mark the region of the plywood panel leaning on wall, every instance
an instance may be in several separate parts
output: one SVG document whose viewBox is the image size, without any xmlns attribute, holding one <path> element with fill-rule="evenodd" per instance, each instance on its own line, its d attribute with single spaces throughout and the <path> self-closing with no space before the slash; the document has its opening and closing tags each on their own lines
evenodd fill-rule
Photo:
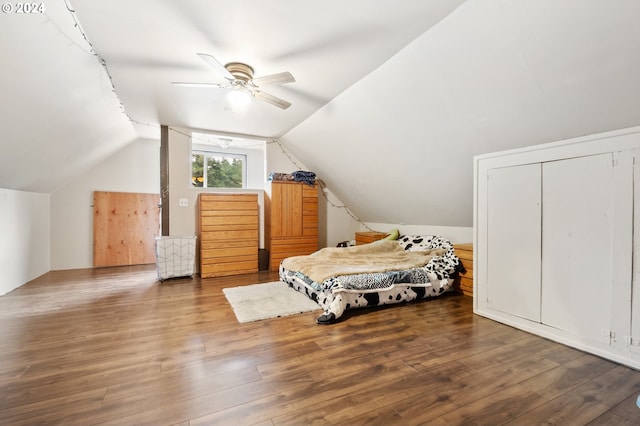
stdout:
<svg viewBox="0 0 640 426">
<path fill-rule="evenodd" d="M 203 278 L 258 272 L 259 221 L 258 216 L 258 194 L 237 194 L 225 193 L 205 194 L 199 195 L 198 212 L 198 235 L 200 243 L 200 273 Z"/>
<path fill-rule="evenodd" d="M 159 194 L 132 193 L 95 191 L 93 205 L 93 222 L 94 228 L 93 261 L 94 267 L 148 264 L 155 262 L 155 238 L 159 233 Z"/>
<path fill-rule="evenodd" d="M 317 183 L 313 186 L 301 182 L 281 181 L 272 181 L 270 185 L 270 194 L 265 199 L 265 235 L 266 247 L 269 251 L 270 256 L 269 267 L 270 271 L 277 271 L 282 260 L 287 257 L 310 254 L 318 250 L 318 190 Z"/>
</svg>

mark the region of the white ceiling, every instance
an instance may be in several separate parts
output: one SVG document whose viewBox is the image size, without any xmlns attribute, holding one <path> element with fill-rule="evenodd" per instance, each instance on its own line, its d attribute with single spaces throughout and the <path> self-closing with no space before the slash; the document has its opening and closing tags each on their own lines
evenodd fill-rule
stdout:
<svg viewBox="0 0 640 426">
<path fill-rule="evenodd" d="M 52 192 L 103 158 L 137 138 L 158 139 L 160 124 L 238 135 L 277 138 L 324 181 L 363 221 L 471 227 L 472 159 L 475 154 L 640 125 L 640 3 L 636 0 L 417 0 L 322 0 L 263 0 L 259 1 L 181 0 L 58 0 L 45 3 L 46 12 L 27 15 L 3 13 L 0 52 L 4 64 L 0 69 L 0 188 Z M 247 111 L 234 113 L 226 109 L 225 90 L 174 86 L 171 81 L 221 82 L 219 76 L 195 55 L 200 52 L 215 56 L 220 62 L 241 61 L 254 66 L 256 77 L 289 70 L 297 82 L 268 88 L 268 92 L 293 103 L 286 111 L 256 100 Z"/>
<path fill-rule="evenodd" d="M 31 14 L 1 13 L 0 26 L 3 34 L 0 38 L 0 55 L 2 62 L 0 69 L 0 188 L 49 192 L 61 184 L 72 179 L 89 166 L 121 148 L 137 137 L 135 130 L 120 109 L 102 68 L 75 27 L 72 15 L 67 11 L 63 1 L 45 2 L 45 12 Z"/>
<path fill-rule="evenodd" d="M 449 14 L 462 0 L 404 0 L 401 8 L 394 0 L 378 0 L 374 4 L 366 0 L 337 1 L 294 0 L 246 1 L 71 0 L 83 29 L 99 55 L 105 60 L 119 95 L 130 117 L 139 122 L 163 124 L 267 137 L 278 137 L 290 130 L 351 85 L 381 65 L 407 44 Z M 263 88 L 267 92 L 291 102 L 293 106 L 283 110 L 255 99 L 246 111 L 234 113 L 226 106 L 226 89 L 174 86 L 173 81 L 225 83 L 222 77 L 195 54 L 204 53 L 214 56 L 220 63 L 243 62 L 253 67 L 256 77 L 288 71 L 297 79 L 294 83 Z M 138 126 L 139 135 L 153 137 L 155 129 Z"/>
<path fill-rule="evenodd" d="M 635 0 L 502 0 L 468 1 L 377 69 L 280 139 L 309 168 L 318 172 L 332 190 L 359 218 L 376 223 L 454 226 L 472 226 L 473 186 L 473 155 L 537 144 L 640 125 L 640 2 Z M 408 70 L 405 78 L 393 78 Z"/>
<path fill-rule="evenodd" d="M 337 95 L 386 61 L 404 46 L 436 24 L 460 4 L 463 0 L 404 0 L 401 8 L 393 0 L 377 0 L 374 6 L 366 0 L 336 1 L 292 0 L 237 1 L 205 0 L 175 1 L 171 0 L 58 0 L 44 3 L 45 12 L 32 14 L 2 13 L 1 19 L 3 35 L 0 39 L 0 54 L 3 59 L 0 76 L 2 138 L 0 164 L 0 187 L 45 192 L 53 191 L 99 160 L 121 148 L 137 137 L 159 139 L 159 124 L 179 126 L 267 138 L 280 136 L 307 118 Z M 289 70 L 297 82 L 269 88 L 268 92 L 293 103 L 285 110 L 255 100 L 244 113 L 233 113 L 226 108 L 225 89 L 177 87 L 171 81 L 220 82 L 220 77 L 195 55 L 199 52 L 214 55 L 220 62 L 243 61 L 254 67 L 256 77 Z"/>
</svg>

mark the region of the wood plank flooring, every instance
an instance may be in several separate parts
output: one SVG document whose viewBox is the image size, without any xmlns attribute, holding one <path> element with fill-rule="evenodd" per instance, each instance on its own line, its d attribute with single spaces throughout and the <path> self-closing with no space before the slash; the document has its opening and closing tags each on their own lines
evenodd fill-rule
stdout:
<svg viewBox="0 0 640 426">
<path fill-rule="evenodd" d="M 408 305 L 353 311 L 340 323 L 327 326 L 315 325 L 316 312 L 239 325 L 223 294 L 222 288 L 277 280 L 277 274 L 269 272 L 213 279 L 181 278 L 158 282 L 153 265 L 51 272 L 0 298 L 0 425 L 58 424 L 63 425 L 291 425 L 430 424 L 589 425 L 640 424 L 640 411 L 635 402 L 640 390 L 640 372 L 473 315 L 471 297 L 453 294 Z"/>
</svg>

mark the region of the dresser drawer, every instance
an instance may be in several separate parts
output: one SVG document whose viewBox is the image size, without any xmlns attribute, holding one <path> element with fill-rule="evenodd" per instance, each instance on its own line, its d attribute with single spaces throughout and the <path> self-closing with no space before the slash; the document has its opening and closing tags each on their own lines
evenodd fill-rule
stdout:
<svg viewBox="0 0 640 426">
<path fill-rule="evenodd" d="M 473 244 L 469 243 L 465 243 L 461 244 L 453 244 L 455 254 L 459 259 L 463 269 L 459 272 L 454 284 L 455 290 L 467 296 L 473 296 Z"/>
<path fill-rule="evenodd" d="M 356 232 L 355 237 L 356 245 L 360 245 L 369 243 L 380 240 L 384 238 L 390 234 L 380 232 L 372 231 L 366 232 Z"/>
</svg>

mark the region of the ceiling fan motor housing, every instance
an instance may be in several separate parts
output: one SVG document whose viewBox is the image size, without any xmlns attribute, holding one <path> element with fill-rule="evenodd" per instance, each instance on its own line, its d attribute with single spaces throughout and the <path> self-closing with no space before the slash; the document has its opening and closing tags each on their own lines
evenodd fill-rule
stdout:
<svg viewBox="0 0 640 426">
<path fill-rule="evenodd" d="M 174 82 L 174 84 L 197 86 L 215 87 L 224 89 L 229 88 L 234 89 L 233 93 L 248 93 L 250 96 L 262 101 L 269 103 L 282 109 L 286 109 L 290 107 L 291 103 L 263 91 L 259 86 L 264 85 L 273 85 L 291 83 L 296 81 L 290 72 L 284 72 L 258 77 L 254 79 L 254 69 L 250 66 L 241 62 L 231 62 L 223 65 L 214 57 L 210 55 L 202 53 L 196 53 L 199 57 L 229 82 L 225 84 L 211 83 L 192 83 Z"/>
<path fill-rule="evenodd" d="M 225 65 L 225 68 L 237 79 L 246 82 L 253 79 L 254 71 L 252 67 L 246 64 L 237 62 L 230 62 Z"/>
</svg>

